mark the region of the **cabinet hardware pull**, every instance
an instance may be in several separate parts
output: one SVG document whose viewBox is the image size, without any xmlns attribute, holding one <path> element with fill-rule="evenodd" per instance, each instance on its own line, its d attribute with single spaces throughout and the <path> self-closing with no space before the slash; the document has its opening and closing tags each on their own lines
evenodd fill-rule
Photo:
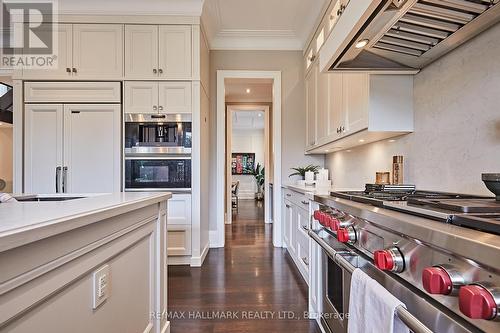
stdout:
<svg viewBox="0 0 500 333">
<path fill-rule="evenodd" d="M 309 202 L 304 200 L 300 202 L 303 204 L 306 205 L 310 204 L 309 203 Z"/>
<path fill-rule="evenodd" d="M 157 106 L 155 105 L 153 105 L 153 110 L 156 111 L 157 110 Z"/>
<path fill-rule="evenodd" d="M 74 114 L 78 114 L 82 111 L 75 110 L 72 110 L 71 113 Z"/>
<path fill-rule="evenodd" d="M 71 68 L 67 67 L 66 70 L 67 73 L 71 74 Z"/>
<path fill-rule="evenodd" d="M 291 197 L 291 194 L 287 193 L 286 195 L 287 197 Z"/>
<path fill-rule="evenodd" d="M 290 208 L 290 205 L 286 204 L 285 203 L 286 208 Z"/>
<path fill-rule="evenodd" d="M 308 266 L 309 266 L 309 263 L 307 257 L 303 257 L 301 258 L 305 265 Z"/>
<path fill-rule="evenodd" d="M 154 68 L 153 71 L 154 74 L 157 74 L 157 69 Z"/>
<path fill-rule="evenodd" d="M 76 74 L 77 73 L 77 69 L 76 68 L 72 68 L 72 72 Z"/>
<path fill-rule="evenodd" d="M 63 166 L 63 170 L 62 185 L 62 193 L 68 193 L 66 192 L 67 180 L 67 176 L 68 168 L 66 165 L 64 168 Z"/>
<path fill-rule="evenodd" d="M 156 119 L 162 119 L 166 118 L 166 115 L 162 115 L 158 114 L 159 115 L 151 115 L 151 118 Z"/>
<path fill-rule="evenodd" d="M 159 111 L 163 111 L 163 106 L 159 106 L 158 109 Z"/>
<path fill-rule="evenodd" d="M 309 230 L 310 229 L 306 226 L 303 225 L 301 226 L 304 231 L 308 232 Z"/>
<path fill-rule="evenodd" d="M 158 71 L 160 75 L 163 74 L 163 70 L 160 68 Z"/>
<path fill-rule="evenodd" d="M 55 180 L 56 184 L 56 193 L 59 193 L 60 191 L 60 180 L 61 172 L 62 168 L 59 166 L 57 167 L 56 168 L 56 176 Z"/>
</svg>

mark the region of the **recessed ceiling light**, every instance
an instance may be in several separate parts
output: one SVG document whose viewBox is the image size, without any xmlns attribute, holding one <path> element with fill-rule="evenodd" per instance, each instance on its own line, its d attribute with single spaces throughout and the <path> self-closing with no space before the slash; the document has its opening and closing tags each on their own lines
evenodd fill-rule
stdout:
<svg viewBox="0 0 500 333">
<path fill-rule="evenodd" d="M 391 140 L 388 140 L 388 142 L 392 143 L 397 141 L 393 139 L 389 139 Z"/>
<path fill-rule="evenodd" d="M 257 114 L 259 115 L 257 116 L 262 117 L 262 114 L 260 113 Z"/>
<path fill-rule="evenodd" d="M 361 143 L 366 141 L 363 139 L 359 139 L 360 144 Z"/>
<path fill-rule="evenodd" d="M 353 150 L 346 150 L 347 153 L 349 153 Z"/>
<path fill-rule="evenodd" d="M 328 148 L 327 150 L 326 148 L 325 152 L 329 152 Z"/>
<path fill-rule="evenodd" d="M 247 88 L 246 91 L 247 94 L 251 92 L 250 88 Z"/>
<path fill-rule="evenodd" d="M 359 49 L 364 47 L 368 44 L 369 40 L 367 39 L 361 39 L 363 40 L 359 40 L 355 45 L 355 47 Z"/>
</svg>

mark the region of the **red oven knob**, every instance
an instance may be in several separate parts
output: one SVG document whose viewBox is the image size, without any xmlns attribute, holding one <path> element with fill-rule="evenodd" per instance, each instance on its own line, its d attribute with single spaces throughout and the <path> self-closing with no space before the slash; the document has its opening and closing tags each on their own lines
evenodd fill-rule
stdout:
<svg viewBox="0 0 500 333">
<path fill-rule="evenodd" d="M 451 278 L 448 272 L 444 269 L 440 267 L 428 267 L 423 270 L 422 275 L 422 283 L 424 288 L 428 293 L 433 294 L 439 294 L 446 295 L 450 294 L 453 288 L 453 283 Z"/>
<path fill-rule="evenodd" d="M 331 217 L 330 222 L 330 227 L 333 231 L 337 231 L 339 230 L 340 222 L 337 218 L 333 217 Z"/>
<path fill-rule="evenodd" d="M 320 219 L 322 212 L 319 210 L 315 210 L 313 214 L 313 218 L 318 221 L 320 221 Z"/>
<path fill-rule="evenodd" d="M 398 272 L 402 272 L 404 269 L 404 258 L 398 248 L 395 247 L 383 250 L 378 250 L 374 252 L 374 263 L 379 269 L 387 271 Z"/>
<path fill-rule="evenodd" d="M 337 231 L 337 239 L 339 242 L 346 243 L 351 243 L 351 244 L 356 242 L 356 232 L 354 228 L 350 227 L 348 228 L 339 228 Z"/>
<path fill-rule="evenodd" d="M 484 319 L 488 320 L 495 319 L 498 314 L 498 309 L 499 305 L 492 294 L 491 290 L 477 284 L 471 284 L 460 288 L 459 295 L 459 305 L 460 311 L 468 317 L 474 319 Z"/>
</svg>

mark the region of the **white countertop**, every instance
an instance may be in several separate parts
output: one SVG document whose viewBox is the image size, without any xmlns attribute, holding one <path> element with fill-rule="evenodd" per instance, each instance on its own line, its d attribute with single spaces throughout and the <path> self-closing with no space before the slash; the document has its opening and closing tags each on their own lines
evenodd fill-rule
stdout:
<svg viewBox="0 0 500 333">
<path fill-rule="evenodd" d="M 344 188 L 337 188 L 335 187 L 325 188 L 318 190 L 316 187 L 312 186 L 304 186 L 296 184 L 290 183 L 286 184 L 283 184 L 282 187 L 285 188 L 304 194 L 329 194 L 330 192 L 337 191 L 355 191 L 360 189 Z"/>
<path fill-rule="evenodd" d="M 170 192 L 125 192 L 121 193 L 103 194 L 98 195 L 94 194 L 64 194 L 68 197 L 85 196 L 85 198 L 65 201 L 25 202 L 0 203 L 0 251 L 2 251 L 87 225 L 115 215 L 124 213 L 166 200 L 172 197 Z M 53 198 L 58 195 L 49 195 Z M 43 197 L 47 195 L 39 195 Z"/>
</svg>

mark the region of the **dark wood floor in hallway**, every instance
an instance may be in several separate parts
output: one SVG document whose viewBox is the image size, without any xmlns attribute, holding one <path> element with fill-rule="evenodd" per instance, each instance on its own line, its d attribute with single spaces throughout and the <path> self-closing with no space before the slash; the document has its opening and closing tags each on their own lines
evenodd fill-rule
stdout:
<svg viewBox="0 0 500 333">
<path fill-rule="evenodd" d="M 272 247 L 272 226 L 263 224 L 263 206 L 252 200 L 241 200 L 238 214 L 233 217 L 233 225 L 226 225 L 226 247 L 222 249 L 211 249 L 202 268 L 190 268 L 186 266 L 169 266 L 168 297 L 169 312 L 183 318 L 171 318 L 171 333 L 224 332 L 321 332 L 315 322 L 304 318 L 304 313 L 307 309 L 307 286 L 286 250 Z M 228 317 L 230 312 L 233 319 L 213 319 L 213 314 L 225 313 Z M 195 316 L 203 316 L 204 318 L 192 318 Z"/>
</svg>

